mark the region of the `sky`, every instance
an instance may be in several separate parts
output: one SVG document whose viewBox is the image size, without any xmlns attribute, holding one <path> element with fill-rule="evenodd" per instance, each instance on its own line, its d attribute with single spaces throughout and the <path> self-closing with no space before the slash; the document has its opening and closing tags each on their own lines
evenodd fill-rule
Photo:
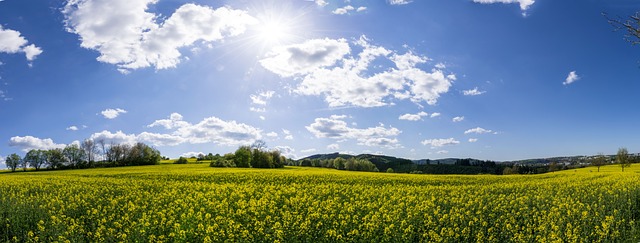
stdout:
<svg viewBox="0 0 640 243">
<path fill-rule="evenodd" d="M 101 139 L 116 143 L 143 142 L 158 149 L 165 156 L 174 158 L 202 153 L 224 154 L 258 140 L 294 159 L 320 153 L 381 154 L 413 159 L 432 159 L 452 157 L 502 161 L 572 155 L 614 154 L 621 146 L 633 153 L 640 152 L 638 94 L 640 87 L 640 47 L 624 41 L 624 31 L 615 31 L 602 14 L 623 18 L 640 10 L 640 2 L 633 0 L 270 0 L 263 1 L 163 0 L 0 0 L 0 157 L 35 149 L 59 148 L 87 139 Z"/>
</svg>

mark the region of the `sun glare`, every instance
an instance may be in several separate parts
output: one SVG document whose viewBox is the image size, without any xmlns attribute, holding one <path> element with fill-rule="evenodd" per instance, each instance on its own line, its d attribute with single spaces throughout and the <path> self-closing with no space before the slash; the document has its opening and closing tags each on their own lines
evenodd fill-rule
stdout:
<svg viewBox="0 0 640 243">
<path fill-rule="evenodd" d="M 264 1 L 250 7 L 249 11 L 252 12 L 258 21 L 258 23 L 252 26 L 249 31 L 250 35 L 248 37 L 250 41 L 251 45 L 258 47 L 261 53 L 268 51 L 277 46 L 292 44 L 298 41 L 308 38 L 310 34 L 313 34 L 313 27 L 307 19 L 307 13 L 311 10 L 305 7 L 299 8 L 289 4 L 284 4 L 280 1 Z"/>
<path fill-rule="evenodd" d="M 287 42 L 291 35 L 292 35 L 291 31 L 291 27 L 286 22 L 278 20 L 267 20 L 260 24 L 257 28 L 257 34 L 260 39 L 271 44 L 281 44 Z"/>
</svg>

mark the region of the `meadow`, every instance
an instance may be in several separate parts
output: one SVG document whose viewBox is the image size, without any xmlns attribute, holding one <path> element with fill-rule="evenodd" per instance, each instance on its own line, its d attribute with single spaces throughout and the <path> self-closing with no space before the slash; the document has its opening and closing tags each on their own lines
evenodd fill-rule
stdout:
<svg viewBox="0 0 640 243">
<path fill-rule="evenodd" d="M 205 164 L 143 166 L 80 170 L 0 173 L 0 241 L 17 242 L 114 242 L 118 241 L 155 242 L 427 242 L 548 242 L 638 241 L 640 235 L 637 221 L 640 216 L 640 165 L 635 164 L 621 173 L 619 166 L 604 166 L 599 173 L 595 167 L 538 175 L 516 175 L 502 176 L 486 175 L 464 176 L 351 172 L 320 168 L 290 167 L 275 169 L 210 168 Z"/>
</svg>

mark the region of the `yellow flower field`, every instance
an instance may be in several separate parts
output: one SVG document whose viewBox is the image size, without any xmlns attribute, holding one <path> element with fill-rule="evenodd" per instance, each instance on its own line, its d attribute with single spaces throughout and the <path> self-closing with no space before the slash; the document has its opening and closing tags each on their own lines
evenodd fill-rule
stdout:
<svg viewBox="0 0 640 243">
<path fill-rule="evenodd" d="M 640 166 L 634 165 L 620 174 L 620 167 L 606 166 L 598 173 L 594 167 L 540 175 L 488 176 L 446 176 L 350 172 L 327 169 L 290 167 L 270 170 L 259 169 L 211 168 L 204 164 L 164 165 L 98 169 L 0 174 L 0 241 L 33 242 L 114 242 L 118 241 L 151 242 L 338 242 L 548 242 L 638 241 L 639 231 L 637 222 L 640 215 Z"/>
</svg>

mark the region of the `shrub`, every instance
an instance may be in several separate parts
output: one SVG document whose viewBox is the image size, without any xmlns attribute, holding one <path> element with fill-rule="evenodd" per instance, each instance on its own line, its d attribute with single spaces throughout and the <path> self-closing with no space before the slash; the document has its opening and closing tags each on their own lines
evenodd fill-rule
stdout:
<svg viewBox="0 0 640 243">
<path fill-rule="evenodd" d="M 174 162 L 174 164 L 187 164 L 188 161 L 187 158 L 181 157 L 179 159 Z"/>
</svg>

